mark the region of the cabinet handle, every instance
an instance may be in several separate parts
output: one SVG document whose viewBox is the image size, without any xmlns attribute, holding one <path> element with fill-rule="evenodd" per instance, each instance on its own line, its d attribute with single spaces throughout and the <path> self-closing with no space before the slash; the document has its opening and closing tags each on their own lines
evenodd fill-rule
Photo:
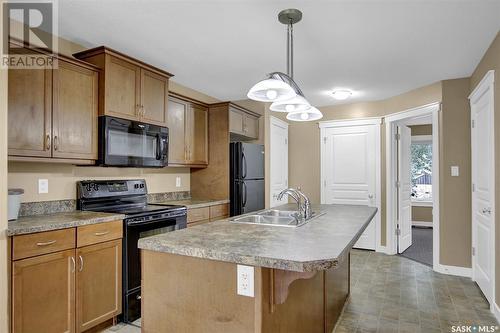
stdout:
<svg viewBox="0 0 500 333">
<path fill-rule="evenodd" d="M 142 105 L 141 104 L 142 112 L 142 117 L 145 117 L 146 111 L 145 107 Z"/>
<path fill-rule="evenodd" d="M 96 231 L 95 236 L 101 236 L 106 235 L 110 232 L 109 231 L 106 231 L 102 232 L 97 232 Z"/>
<path fill-rule="evenodd" d="M 74 273 L 76 269 L 76 264 L 75 259 L 72 255 L 71 259 L 72 263 L 72 268 L 71 272 Z"/>
<path fill-rule="evenodd" d="M 141 111 L 142 113 L 141 105 L 137 104 L 136 107 L 137 112 L 136 110 L 136 112 L 137 116 L 141 117 Z"/>
<path fill-rule="evenodd" d="M 51 240 L 53 241 L 41 242 L 36 243 L 36 245 L 41 247 L 42 246 L 46 246 L 51 245 L 56 243 L 56 240 Z"/>
<path fill-rule="evenodd" d="M 54 145 L 54 150 L 57 151 L 58 149 L 58 136 L 55 136 L 54 138 L 53 147 Z"/>
<path fill-rule="evenodd" d="M 47 134 L 46 137 L 46 150 L 50 150 L 51 146 L 51 139 L 49 134 Z"/>
<path fill-rule="evenodd" d="M 84 271 L 83 270 L 84 263 L 83 258 L 80 254 L 79 257 L 80 264 L 79 271 L 80 272 Z"/>
</svg>

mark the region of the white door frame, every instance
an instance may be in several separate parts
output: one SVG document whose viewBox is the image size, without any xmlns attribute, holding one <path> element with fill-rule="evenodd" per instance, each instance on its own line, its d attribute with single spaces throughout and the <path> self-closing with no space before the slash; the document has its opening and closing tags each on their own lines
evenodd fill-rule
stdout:
<svg viewBox="0 0 500 333">
<path fill-rule="evenodd" d="M 385 117 L 386 129 L 386 225 L 387 254 L 397 254 L 397 237 L 396 233 L 397 217 L 397 196 L 395 191 L 397 179 L 397 154 L 396 129 L 397 123 L 409 118 L 432 115 L 432 139 L 433 161 L 432 179 L 433 201 L 433 270 L 442 272 L 439 261 L 439 215 L 439 116 L 439 112 L 441 109 L 441 103 L 430 104 L 396 113 L 389 116 Z"/>
<path fill-rule="evenodd" d="M 472 104 L 476 102 L 481 97 L 486 93 L 490 93 L 491 103 L 492 109 L 490 113 L 490 121 L 492 128 L 492 139 L 491 154 L 492 158 L 490 167 L 491 171 L 490 178 L 493 185 L 491 196 L 491 205 L 492 203 L 490 242 L 491 246 L 490 250 L 491 258 L 491 297 L 490 310 L 496 314 L 497 314 L 495 307 L 496 303 L 495 290 L 495 207 L 495 153 L 495 142 L 494 138 L 495 134 L 494 119 L 494 70 L 489 70 L 468 97 L 472 108 Z M 472 247 L 477 247 L 475 243 L 474 224 L 474 210 L 472 210 L 471 223 L 472 221 Z M 472 280 L 475 280 L 475 256 L 472 254 Z M 471 170 L 471 190 L 475 181 L 474 170 Z M 471 150 L 474 146 L 472 142 L 475 138 L 472 134 L 471 137 Z M 472 192 L 472 207 L 474 207 L 474 196 Z M 474 151 L 471 151 L 471 161 L 473 157 Z M 472 111 L 471 113 L 471 122 L 472 120 Z M 474 165 L 471 163 L 472 169 Z"/>
<path fill-rule="evenodd" d="M 287 139 L 288 141 L 288 130 L 289 124 L 282 120 L 273 116 L 270 116 L 270 130 L 269 139 L 270 137 L 269 146 L 269 158 L 270 178 L 272 175 L 272 171 L 271 173 L 273 161 L 272 142 L 271 137 L 272 139 L 273 124 L 279 127 L 286 128 L 287 132 Z M 270 179 L 269 186 L 269 205 L 273 204 L 273 181 L 274 180 Z M 289 171 L 289 166 L 288 162 L 289 154 L 288 149 L 287 151 L 286 164 L 287 173 L 287 177 L 285 181 L 285 186 L 288 187 Z M 287 203 L 287 199 L 282 202 Z M 287 141 L 287 150 L 289 147 Z"/>
<path fill-rule="evenodd" d="M 378 210 L 377 218 L 375 220 L 376 243 L 375 252 L 385 252 L 385 248 L 381 244 L 381 139 L 380 130 L 382 119 L 378 117 L 371 118 L 349 119 L 340 120 L 324 121 L 319 121 L 320 135 L 320 145 L 322 148 L 320 151 L 320 179 L 321 199 L 321 203 L 325 205 L 326 199 L 325 186 L 326 172 L 324 165 L 325 159 L 325 153 L 323 148 L 322 139 L 325 135 L 326 128 L 345 127 L 371 125 L 375 125 L 375 134 L 380 139 L 376 141 L 376 151 L 375 158 L 376 172 L 375 187 L 376 185 L 375 194 L 375 203 Z"/>
</svg>

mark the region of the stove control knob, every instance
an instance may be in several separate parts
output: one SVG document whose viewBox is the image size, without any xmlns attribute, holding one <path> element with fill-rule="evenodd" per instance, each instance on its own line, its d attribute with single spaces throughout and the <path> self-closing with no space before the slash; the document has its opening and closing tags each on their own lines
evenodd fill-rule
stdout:
<svg viewBox="0 0 500 333">
<path fill-rule="evenodd" d="M 139 188 L 139 184 L 134 184 L 134 188 L 137 189 Z"/>
<path fill-rule="evenodd" d="M 140 187 L 141 189 L 144 188 L 144 184 L 140 184 Z"/>
</svg>

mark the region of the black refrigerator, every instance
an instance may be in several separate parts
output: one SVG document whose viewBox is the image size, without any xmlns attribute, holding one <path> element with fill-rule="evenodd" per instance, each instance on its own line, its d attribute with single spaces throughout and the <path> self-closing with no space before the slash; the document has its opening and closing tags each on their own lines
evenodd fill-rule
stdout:
<svg viewBox="0 0 500 333">
<path fill-rule="evenodd" d="M 230 145 L 230 215 L 235 216 L 259 210 L 264 209 L 265 205 L 264 160 L 264 145 L 252 144 L 241 142 L 232 142 Z"/>
</svg>

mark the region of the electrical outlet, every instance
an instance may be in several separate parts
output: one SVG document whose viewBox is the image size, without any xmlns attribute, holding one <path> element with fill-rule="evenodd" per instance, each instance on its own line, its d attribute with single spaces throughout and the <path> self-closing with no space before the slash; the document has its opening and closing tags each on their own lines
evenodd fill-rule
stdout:
<svg viewBox="0 0 500 333">
<path fill-rule="evenodd" d="M 451 166 L 451 176 L 456 177 L 460 176 L 459 175 L 459 166 Z"/>
<path fill-rule="evenodd" d="M 38 193 L 41 194 L 45 194 L 49 192 L 48 185 L 48 179 L 38 179 Z"/>
<path fill-rule="evenodd" d="M 237 294 L 243 296 L 254 297 L 254 267 L 250 266 L 241 265 L 237 265 Z"/>
<path fill-rule="evenodd" d="M 181 187 L 181 177 L 177 176 L 176 179 L 176 187 Z"/>
</svg>

